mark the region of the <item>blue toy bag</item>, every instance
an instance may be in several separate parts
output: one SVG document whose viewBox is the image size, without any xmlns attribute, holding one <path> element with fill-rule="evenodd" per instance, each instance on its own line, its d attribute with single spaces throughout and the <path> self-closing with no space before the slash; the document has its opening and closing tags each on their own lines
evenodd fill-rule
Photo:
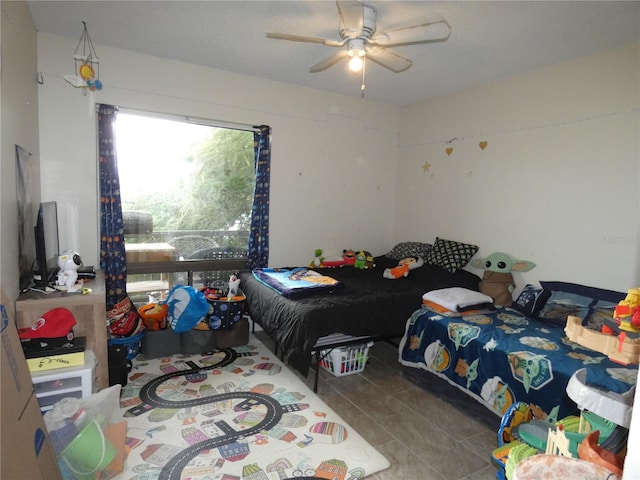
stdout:
<svg viewBox="0 0 640 480">
<path fill-rule="evenodd" d="M 209 312 L 210 306 L 204 294 L 191 286 L 185 286 L 179 285 L 172 288 L 169 293 L 166 302 L 168 309 L 168 320 L 171 327 L 176 333 L 186 332 L 193 329 L 199 321 L 205 317 Z"/>
</svg>

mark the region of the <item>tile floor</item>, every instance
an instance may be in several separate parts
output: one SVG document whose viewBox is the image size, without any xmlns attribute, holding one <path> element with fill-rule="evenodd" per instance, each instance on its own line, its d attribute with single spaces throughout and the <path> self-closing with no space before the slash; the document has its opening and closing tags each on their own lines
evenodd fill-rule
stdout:
<svg viewBox="0 0 640 480">
<path fill-rule="evenodd" d="M 369 350 L 369 362 L 363 372 L 338 378 L 321 368 L 318 395 L 348 423 L 390 460 L 391 468 L 366 478 L 374 480 L 492 480 L 496 478 L 496 467 L 492 464 L 490 454 L 496 446 L 496 431 L 500 419 L 486 411 L 471 413 L 463 407 L 467 403 L 466 396 L 457 390 L 452 393 L 461 397 L 462 408 L 457 407 L 409 381 L 403 375 L 402 366 L 397 360 L 397 348 L 387 342 L 378 342 Z M 264 331 L 256 329 L 255 335 L 270 349 L 274 349 L 273 342 Z M 312 389 L 314 372 L 310 371 L 305 381 Z M 435 379 L 447 389 L 454 389 L 444 382 Z M 487 410 L 470 400 L 475 408 Z"/>
</svg>

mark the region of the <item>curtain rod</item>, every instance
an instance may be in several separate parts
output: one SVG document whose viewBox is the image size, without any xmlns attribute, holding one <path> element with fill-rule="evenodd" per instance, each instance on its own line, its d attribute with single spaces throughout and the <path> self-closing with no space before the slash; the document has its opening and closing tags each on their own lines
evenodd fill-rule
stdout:
<svg viewBox="0 0 640 480">
<path fill-rule="evenodd" d="M 118 106 L 119 111 L 124 113 L 141 114 L 169 120 L 184 121 L 188 123 L 198 124 L 222 128 L 228 128 L 237 130 L 241 130 L 253 132 L 257 132 L 261 131 L 259 126 L 245 124 L 234 122 L 216 120 L 184 115 L 167 113 L 163 113 L 155 111 Z"/>
</svg>

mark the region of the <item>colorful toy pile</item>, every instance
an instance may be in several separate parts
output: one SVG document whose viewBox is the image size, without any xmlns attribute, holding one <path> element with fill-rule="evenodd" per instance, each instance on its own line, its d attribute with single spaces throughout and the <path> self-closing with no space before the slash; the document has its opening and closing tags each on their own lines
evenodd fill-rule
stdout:
<svg viewBox="0 0 640 480">
<path fill-rule="evenodd" d="M 626 365 L 640 363 L 640 287 L 629 290 L 625 299 L 621 301 L 615 309 L 612 318 L 606 321 L 602 328 L 602 332 L 597 332 L 584 327 L 580 318 L 573 316 L 568 316 L 565 331 L 568 338 L 572 341 L 609 356 L 610 360 Z"/>
</svg>

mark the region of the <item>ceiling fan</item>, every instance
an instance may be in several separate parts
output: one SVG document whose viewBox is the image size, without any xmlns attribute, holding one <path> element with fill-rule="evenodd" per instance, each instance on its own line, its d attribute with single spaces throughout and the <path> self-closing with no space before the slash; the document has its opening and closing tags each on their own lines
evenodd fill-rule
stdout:
<svg viewBox="0 0 640 480">
<path fill-rule="evenodd" d="M 374 8 L 359 1 L 344 1 L 338 0 L 336 3 L 340 21 L 339 40 L 310 36 L 281 33 L 266 33 L 267 38 L 321 44 L 333 47 L 347 47 L 311 67 L 309 72 L 314 73 L 323 71 L 334 65 L 343 59 L 349 58 L 349 67 L 352 72 L 362 71 L 364 59 L 368 59 L 396 73 L 403 72 L 411 67 L 412 61 L 396 52 L 392 47 L 447 41 L 451 33 L 451 29 L 448 23 L 440 16 L 436 16 L 427 21 L 412 25 L 398 26 L 379 33 L 376 28 L 376 12 Z"/>
</svg>

